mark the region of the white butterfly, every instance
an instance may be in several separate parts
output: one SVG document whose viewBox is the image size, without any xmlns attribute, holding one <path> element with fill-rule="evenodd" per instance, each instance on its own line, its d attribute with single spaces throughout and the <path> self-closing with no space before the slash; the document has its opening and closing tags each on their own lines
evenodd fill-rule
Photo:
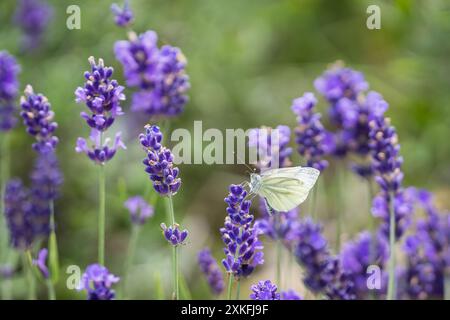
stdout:
<svg viewBox="0 0 450 320">
<path fill-rule="evenodd" d="M 260 174 L 252 173 L 250 176 L 250 181 L 249 185 L 251 194 L 259 195 L 265 199 L 269 207 L 277 211 L 284 212 L 292 210 L 306 200 L 307 196 L 319 177 L 320 171 L 311 167 L 299 167 L 291 167 L 267 170 Z"/>
</svg>

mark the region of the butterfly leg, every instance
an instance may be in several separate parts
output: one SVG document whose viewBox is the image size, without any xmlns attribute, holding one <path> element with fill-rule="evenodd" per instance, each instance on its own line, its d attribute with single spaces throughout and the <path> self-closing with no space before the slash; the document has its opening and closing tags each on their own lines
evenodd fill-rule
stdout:
<svg viewBox="0 0 450 320">
<path fill-rule="evenodd" d="M 266 211 L 268 212 L 269 216 L 272 216 L 275 211 L 272 209 L 268 203 L 268 202 L 266 198 L 264 198 L 265 208 L 266 206 Z"/>
</svg>

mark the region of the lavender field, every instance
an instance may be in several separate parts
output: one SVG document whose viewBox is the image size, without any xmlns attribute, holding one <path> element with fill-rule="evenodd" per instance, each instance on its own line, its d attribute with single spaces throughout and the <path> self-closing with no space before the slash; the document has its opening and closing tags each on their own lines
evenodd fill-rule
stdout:
<svg viewBox="0 0 450 320">
<path fill-rule="evenodd" d="M 357 300 L 450 300 L 450 133 L 450 4 L 445 1 L 358 1 L 290 0 L 268 1 L 132 0 L 126 1 L 5 0 L 0 2 L 0 300 Z"/>
</svg>

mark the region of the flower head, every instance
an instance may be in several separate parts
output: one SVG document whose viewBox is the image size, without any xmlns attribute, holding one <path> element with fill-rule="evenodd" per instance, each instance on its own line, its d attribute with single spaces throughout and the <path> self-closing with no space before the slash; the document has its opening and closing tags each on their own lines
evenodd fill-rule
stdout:
<svg viewBox="0 0 450 320">
<path fill-rule="evenodd" d="M 307 166 L 313 167 L 321 171 L 325 169 L 328 165 L 327 161 L 323 159 L 324 156 L 330 148 L 328 133 L 325 130 L 320 120 L 320 114 L 314 112 L 314 108 L 317 102 L 317 100 L 313 94 L 314 93 L 307 92 L 302 97 L 298 98 L 293 101 L 292 110 L 297 117 L 298 126 L 295 128 L 296 142 L 299 154 L 305 158 Z"/>
<path fill-rule="evenodd" d="M 91 113 L 81 112 L 81 117 L 85 119 L 87 124 L 92 128 L 101 131 L 107 130 L 114 122 L 116 117 L 123 114 L 120 104 L 120 100 L 125 100 L 125 96 L 123 93 L 124 87 L 119 85 L 117 81 L 111 78 L 113 74 L 113 68 L 109 67 L 105 67 L 103 60 L 99 59 L 97 64 L 93 56 L 88 59 L 91 66 L 91 71 L 85 72 L 84 76 L 86 80 L 84 87 L 78 87 L 75 93 L 77 103 L 85 103 Z"/>
<path fill-rule="evenodd" d="M 43 34 L 45 31 L 53 15 L 53 8 L 44 0 L 21 0 L 15 14 L 14 19 L 15 23 L 20 26 L 25 35 L 23 39 L 23 49 L 32 50 L 39 46 L 41 42 Z"/>
<path fill-rule="evenodd" d="M 228 205 L 227 210 L 228 215 L 225 219 L 224 227 L 220 229 L 222 239 L 225 244 L 224 252 L 226 257 L 222 262 L 227 272 L 237 277 L 245 277 L 251 274 L 256 266 L 264 262 L 263 258 L 262 245 L 258 238 L 259 230 L 253 227 L 254 216 L 249 213 L 251 203 L 249 200 L 245 200 L 247 193 L 241 185 L 231 185 L 229 189 L 229 194 L 225 201 Z"/>
<path fill-rule="evenodd" d="M 119 148 L 126 149 L 125 145 L 121 139 L 121 134 L 119 131 L 116 135 L 112 146 L 110 146 L 111 139 L 107 138 L 104 141 L 102 145 L 101 140 L 101 132 L 94 129 L 92 129 L 90 134 L 91 146 L 88 146 L 86 139 L 80 137 L 78 138 L 75 150 L 79 153 L 84 153 L 93 161 L 98 164 L 104 164 L 113 158 Z"/>
<path fill-rule="evenodd" d="M 46 153 L 54 150 L 58 142 L 58 138 L 54 134 L 57 127 L 57 123 L 53 121 L 54 113 L 51 109 L 51 106 L 46 97 L 41 94 L 35 94 L 31 85 L 27 85 L 25 91 L 24 90 L 25 95 L 21 97 L 21 106 L 22 110 L 21 115 L 27 128 L 27 132 L 36 138 L 37 142 L 33 144 L 33 148 L 40 153 Z"/>
<path fill-rule="evenodd" d="M 145 125 L 145 132 L 139 135 L 140 142 L 147 154 L 147 156 L 143 161 L 143 163 L 146 167 L 145 171 L 149 174 L 150 179 L 152 180 L 154 189 L 163 196 L 175 195 L 181 186 L 181 180 L 179 177 L 179 168 L 174 167 L 173 160 L 174 160 L 172 152 L 167 148 L 161 145 L 162 138 L 162 134 L 158 126 Z"/>
<path fill-rule="evenodd" d="M 47 266 L 48 249 L 44 248 L 39 251 L 37 259 L 34 259 L 32 262 L 38 269 L 42 275 L 45 279 L 48 279 L 50 275 L 49 270 Z"/>
<path fill-rule="evenodd" d="M 186 93 L 190 87 L 189 79 L 185 72 L 186 60 L 180 49 L 168 45 L 158 48 L 157 43 L 157 34 L 152 31 L 148 31 L 138 36 L 131 32 L 129 36 L 130 41 L 118 41 L 115 45 L 115 52 L 116 58 L 122 63 L 124 70 L 124 74 L 128 85 L 132 87 L 136 87 L 140 90 L 134 93 L 131 107 L 132 111 L 143 112 L 151 116 L 175 116 L 181 113 L 188 100 Z"/>
<path fill-rule="evenodd" d="M 8 182 L 6 186 L 4 199 L 5 203 L 5 215 L 10 237 L 10 243 L 13 248 L 24 251 L 30 248 L 35 238 L 35 234 L 33 226 L 32 208 L 29 199 L 29 191 L 25 188 L 20 180 L 15 179 Z"/>
<path fill-rule="evenodd" d="M 19 83 L 18 80 L 18 75 L 20 71 L 20 67 L 17 63 L 14 57 L 5 51 L 0 51 L 0 131 L 9 131 L 15 126 L 17 121 L 15 113 L 16 111 L 15 104 L 15 100 L 18 94 Z"/>
<path fill-rule="evenodd" d="M 270 280 L 265 280 L 267 281 L 259 281 L 256 285 L 252 285 L 251 288 L 252 292 L 250 295 L 250 299 L 255 300 L 280 300 L 280 295 L 277 291 L 277 287 L 274 283 L 273 285 Z"/>
<path fill-rule="evenodd" d="M 177 224 L 168 227 L 163 223 L 161 223 L 161 228 L 163 232 L 163 234 L 165 238 L 171 245 L 176 246 L 183 244 L 184 244 L 186 239 L 188 235 L 188 231 L 185 229 L 181 231 L 179 225 Z"/>
<path fill-rule="evenodd" d="M 290 290 L 284 291 L 281 292 L 281 299 L 279 300 L 303 300 L 303 296 L 302 298 L 298 293 L 291 289 Z"/>
<path fill-rule="evenodd" d="M 125 0 L 124 3 L 123 8 L 119 7 L 120 6 L 115 3 L 114 2 L 111 6 L 111 11 L 113 12 L 116 25 L 122 27 L 126 27 L 133 23 L 134 17 L 133 13 L 129 5 L 129 1 Z"/>
<path fill-rule="evenodd" d="M 88 300 L 113 300 L 115 297 L 115 292 L 112 288 L 112 285 L 119 282 L 120 278 L 116 276 L 109 272 L 107 268 L 101 265 L 97 264 L 91 264 L 86 268 L 85 272 L 82 277 L 79 289 L 87 291 L 87 295 Z"/>
<path fill-rule="evenodd" d="M 365 80 L 363 74 L 348 68 L 343 67 L 341 63 L 336 63 L 320 77 L 315 80 L 314 85 L 317 91 L 321 93 L 329 102 L 333 103 L 338 101 L 343 98 L 356 99 L 359 93 L 367 90 L 369 86 Z"/>
<path fill-rule="evenodd" d="M 223 276 L 221 271 L 216 261 L 212 255 L 209 249 L 205 248 L 198 253 L 198 263 L 200 268 L 203 273 L 207 278 L 208 283 L 211 289 L 214 294 L 219 295 L 223 290 L 225 286 Z"/>
<path fill-rule="evenodd" d="M 153 216 L 154 212 L 154 208 L 145 201 L 142 197 L 138 196 L 134 196 L 129 198 L 125 201 L 124 205 L 129 211 L 132 223 L 136 225 L 143 225 L 149 218 Z"/>
</svg>

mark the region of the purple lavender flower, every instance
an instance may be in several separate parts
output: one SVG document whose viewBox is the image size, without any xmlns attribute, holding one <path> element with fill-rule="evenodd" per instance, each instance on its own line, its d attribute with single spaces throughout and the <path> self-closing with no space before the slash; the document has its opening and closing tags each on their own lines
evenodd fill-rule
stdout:
<svg viewBox="0 0 450 320">
<path fill-rule="evenodd" d="M 24 50 L 32 50 L 38 47 L 42 41 L 42 37 L 53 15 L 53 9 L 45 0 L 21 0 L 15 14 L 14 19 L 15 23 L 21 28 L 24 34 L 23 43 L 22 45 Z"/>
<path fill-rule="evenodd" d="M 27 128 L 27 132 L 36 138 L 37 142 L 33 144 L 33 148 L 40 153 L 46 153 L 54 150 L 58 142 L 58 138 L 53 135 L 57 127 L 57 123 L 53 121 L 54 113 L 51 109 L 51 106 L 46 97 L 41 94 L 35 94 L 31 85 L 27 85 L 24 93 L 26 95 L 21 97 L 21 106 L 22 110 L 21 115 Z"/>
<path fill-rule="evenodd" d="M 54 152 L 50 152 L 43 154 L 39 154 L 35 162 L 34 168 L 31 174 L 32 187 L 31 190 L 33 197 L 41 200 L 47 203 L 58 198 L 61 184 L 63 183 L 63 176 L 60 170 L 58 160 Z"/>
<path fill-rule="evenodd" d="M 8 182 L 6 186 L 4 199 L 5 203 L 5 215 L 10 237 L 10 243 L 13 248 L 24 251 L 30 248 L 35 238 L 35 234 L 33 228 L 33 222 L 32 217 L 31 204 L 29 201 L 29 191 L 23 185 L 19 179 L 15 179 Z"/>
<path fill-rule="evenodd" d="M 184 243 L 188 235 L 188 231 L 185 229 L 181 231 L 179 225 L 175 223 L 174 225 L 168 227 L 164 224 L 166 223 L 161 223 L 161 228 L 163 232 L 163 234 L 165 238 L 171 245 L 176 246 L 180 245 Z"/>
<path fill-rule="evenodd" d="M 416 202 L 414 207 L 422 209 L 425 213 L 425 217 L 418 220 L 413 234 L 407 237 L 404 247 L 405 252 L 407 256 L 407 266 L 404 271 L 405 289 L 405 296 L 413 299 L 443 298 L 444 294 L 444 287 L 443 285 L 445 276 L 449 274 L 450 264 L 450 214 L 440 215 L 433 202 L 433 196 L 429 191 L 412 189 Z"/>
<path fill-rule="evenodd" d="M 340 264 L 339 259 L 335 257 L 331 257 L 328 262 L 327 269 L 324 273 L 324 277 L 329 278 L 329 283 L 325 289 L 325 294 L 327 298 L 334 300 L 352 300 L 356 299 L 356 294 L 355 290 L 354 283 L 350 274 L 345 270 L 344 271 Z"/>
<path fill-rule="evenodd" d="M 302 298 L 298 293 L 291 289 L 290 290 L 284 291 L 281 292 L 281 296 L 280 300 L 303 300 L 303 296 Z"/>
<path fill-rule="evenodd" d="M 399 154 L 400 146 L 398 143 L 398 139 L 395 128 L 390 125 L 390 118 L 378 117 L 370 122 L 369 145 L 371 149 L 372 161 L 372 166 L 375 176 L 375 180 L 381 188 L 380 193 L 374 198 L 372 211 L 373 215 L 383 218 L 384 222 L 381 227 L 381 231 L 385 234 L 389 234 L 390 224 L 389 213 L 392 205 L 395 217 L 396 225 L 395 235 L 396 239 L 400 238 L 409 222 L 409 218 L 412 210 L 408 193 L 402 189 L 403 174 L 401 170 L 403 159 Z"/>
<path fill-rule="evenodd" d="M 49 273 L 49 268 L 48 270 L 47 264 L 48 250 L 45 248 L 44 248 L 39 251 L 37 259 L 33 259 L 33 265 L 35 265 L 38 269 L 42 275 L 45 279 L 48 279 L 50 274 Z"/>
<path fill-rule="evenodd" d="M 129 86 L 139 88 L 139 91 L 135 92 L 133 96 L 131 110 L 138 112 L 143 112 L 153 117 L 162 116 L 175 116 L 181 113 L 188 100 L 186 93 L 190 86 L 188 77 L 185 72 L 186 60 L 180 49 L 168 45 L 158 48 L 157 43 L 157 34 L 152 31 L 148 31 L 138 36 L 133 33 L 129 33 L 129 41 L 118 41 L 115 45 L 115 54 L 117 59 L 123 65 L 125 77 Z"/>
<path fill-rule="evenodd" d="M 140 196 L 134 196 L 129 198 L 125 201 L 124 205 L 129 211 L 132 223 L 136 225 L 143 225 L 149 218 L 153 216 L 154 212 L 154 208 L 150 205 Z"/>
<path fill-rule="evenodd" d="M 251 288 L 252 292 L 250 295 L 250 299 L 255 300 L 280 300 L 280 295 L 277 291 L 277 286 L 273 284 L 272 284 L 270 280 L 265 280 L 267 281 L 259 281 L 256 285 L 252 285 Z"/>
<path fill-rule="evenodd" d="M 124 3 L 123 8 L 120 7 L 115 3 L 111 5 L 111 11 L 113 12 L 116 25 L 122 27 L 128 27 L 133 22 L 134 18 L 133 12 L 132 11 L 129 5 L 129 1 L 125 0 Z"/>
<path fill-rule="evenodd" d="M 181 180 L 179 177 L 179 169 L 173 165 L 173 155 L 170 149 L 162 146 L 161 143 L 163 136 L 158 126 L 145 125 L 145 133 L 139 135 L 140 142 L 147 154 L 147 156 L 143 161 L 143 163 L 146 167 L 145 171 L 148 173 L 150 178 L 153 182 L 153 186 L 156 191 L 163 196 L 175 195 L 181 186 Z"/>
<path fill-rule="evenodd" d="M 334 103 L 343 98 L 347 98 L 353 100 L 355 100 L 360 93 L 366 91 L 369 86 L 365 80 L 363 74 L 348 68 L 343 67 L 341 62 L 334 65 L 321 76 L 315 80 L 314 85 L 317 91 L 321 93 L 330 103 Z M 338 123 L 341 123 L 339 116 L 332 113 L 330 117 Z"/>
<path fill-rule="evenodd" d="M 221 294 L 225 286 L 223 276 L 221 271 L 216 261 L 207 247 L 198 253 L 198 260 L 199 266 L 201 270 L 206 277 L 209 285 L 213 293 L 217 295 Z"/>
<path fill-rule="evenodd" d="M 109 272 L 107 268 L 101 265 L 97 264 L 92 264 L 87 267 L 85 272 L 82 277 L 80 285 L 80 290 L 86 290 L 88 300 L 113 300 L 115 297 L 115 292 L 112 288 L 112 285 L 119 282 L 120 278 L 116 276 Z"/>
<path fill-rule="evenodd" d="M 328 166 L 328 162 L 322 158 L 328 151 L 330 147 L 328 135 L 323 126 L 320 120 L 320 114 L 312 112 L 317 102 L 317 101 L 313 93 L 307 92 L 302 97 L 298 98 L 293 101 L 292 110 L 297 116 L 298 125 L 295 130 L 297 149 L 300 155 L 306 159 L 307 166 L 315 168 L 322 171 Z"/>
<path fill-rule="evenodd" d="M 249 212 L 251 202 L 246 199 L 247 193 L 241 185 L 231 185 L 229 189 L 229 194 L 225 201 L 228 205 L 227 210 L 228 215 L 225 219 L 224 227 L 220 229 L 222 239 L 225 244 L 224 252 L 226 257 L 222 262 L 227 272 L 237 277 L 245 277 L 251 274 L 256 266 L 264 263 L 262 250 L 263 248 L 262 244 L 258 239 L 259 231 L 252 224 L 254 217 Z"/>
<path fill-rule="evenodd" d="M 273 240 L 280 240 L 284 245 L 284 246 L 290 250 L 292 249 L 293 240 L 296 238 L 296 231 L 299 223 L 298 218 L 298 207 L 288 212 L 278 212 L 275 214 L 270 214 L 267 211 L 267 207 L 264 199 L 260 198 L 259 205 L 259 210 L 263 216 L 255 221 L 255 229 L 259 230 L 259 233 L 267 236 Z"/>
<path fill-rule="evenodd" d="M 18 90 L 19 84 L 18 79 L 18 75 L 20 71 L 20 67 L 17 63 L 14 57 L 5 51 L 0 51 L 0 131 L 9 131 L 16 125 L 17 121 L 15 113 L 15 100 L 18 94 Z"/>
<path fill-rule="evenodd" d="M 93 161 L 98 164 L 104 164 L 113 158 L 119 148 L 126 149 L 125 145 L 121 139 L 121 134 L 119 131 L 116 135 L 112 146 L 110 146 L 111 139 L 107 138 L 104 141 L 102 145 L 101 140 L 101 132 L 94 129 L 91 129 L 90 139 L 92 143 L 91 147 L 88 146 L 88 142 L 84 138 L 78 137 L 75 150 L 79 153 L 84 153 Z"/>
<path fill-rule="evenodd" d="M 383 269 L 388 258 L 388 246 L 384 237 L 377 235 L 374 242 L 372 235 L 368 232 L 363 232 L 357 236 L 355 241 L 348 242 L 343 248 L 340 257 L 342 266 L 352 280 L 355 286 L 356 295 L 358 299 L 366 299 L 369 293 L 367 286 L 367 270 L 370 265 L 377 265 Z"/>
<path fill-rule="evenodd" d="M 292 150 L 289 146 L 291 131 L 288 126 L 280 125 L 275 128 L 275 130 L 269 127 L 264 127 L 251 129 L 249 133 L 249 140 L 248 144 L 250 148 L 255 148 L 258 160 L 256 166 L 262 170 L 270 168 L 286 167 L 290 166 L 291 162 L 289 158 L 292 154 Z"/>
<path fill-rule="evenodd" d="M 84 102 L 92 114 L 81 112 L 81 117 L 85 119 L 87 124 L 92 128 L 102 132 L 108 129 L 114 122 L 116 117 L 123 114 L 120 104 L 120 100 L 125 100 L 125 95 L 122 93 L 125 87 L 118 85 L 117 81 L 111 78 L 113 74 L 113 68 L 109 67 L 105 67 L 102 59 L 98 59 L 98 65 L 92 56 L 88 59 L 91 66 L 91 71 L 85 72 L 84 76 L 86 80 L 84 87 L 78 87 L 75 92 L 77 103 Z"/>
</svg>

